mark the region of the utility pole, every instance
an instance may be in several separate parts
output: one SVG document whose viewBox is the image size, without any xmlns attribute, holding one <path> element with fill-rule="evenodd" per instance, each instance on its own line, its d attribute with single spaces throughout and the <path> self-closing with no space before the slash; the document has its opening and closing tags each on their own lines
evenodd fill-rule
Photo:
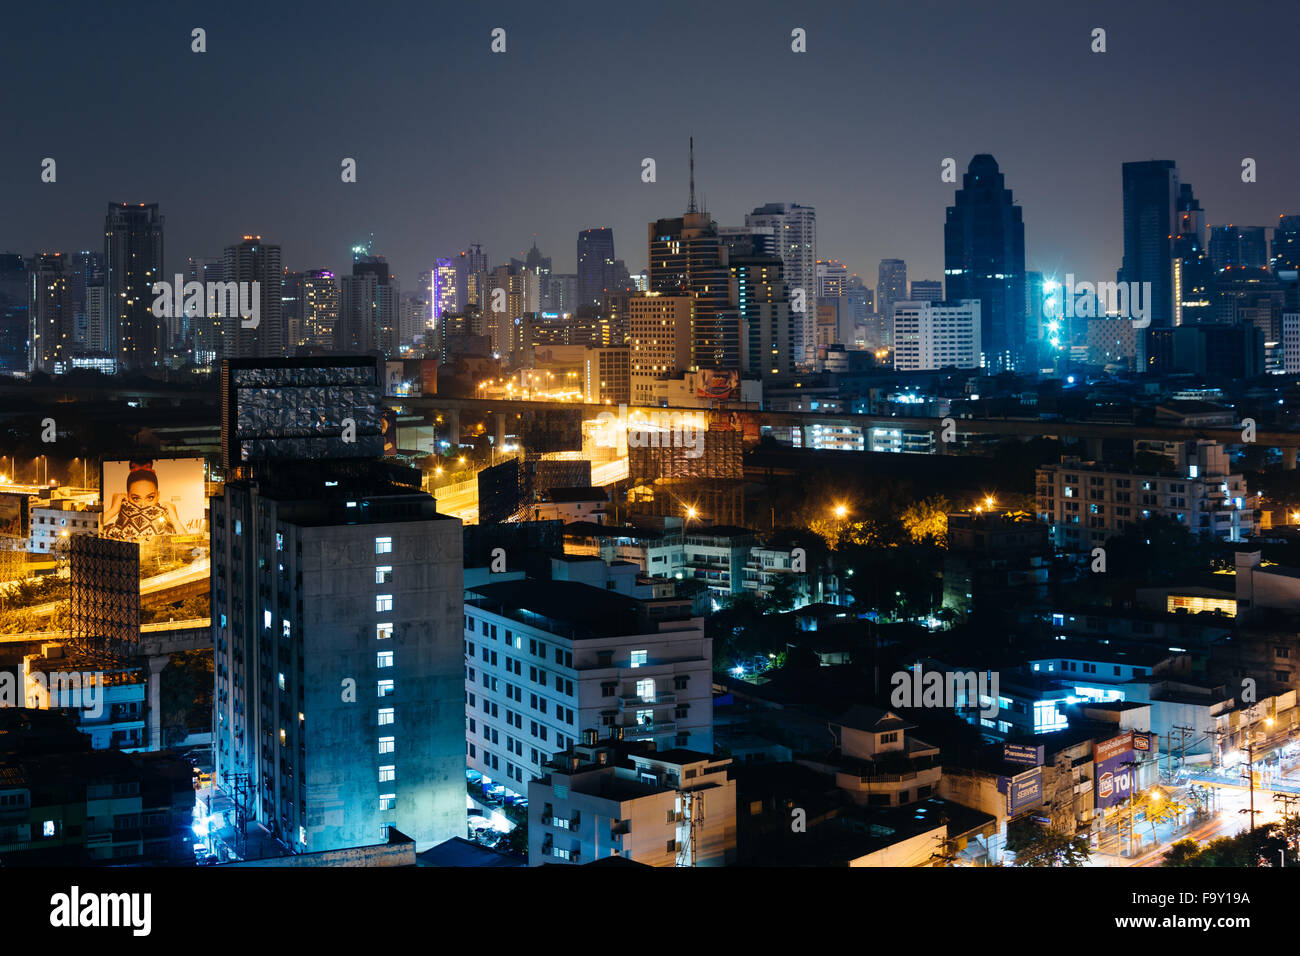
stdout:
<svg viewBox="0 0 1300 956">
<path fill-rule="evenodd" d="M 1172 732 L 1176 729 L 1180 734 L 1180 761 L 1179 770 L 1186 766 L 1186 741 L 1189 734 L 1195 734 L 1195 728 L 1180 725 L 1176 725 L 1172 727 L 1169 735 L 1171 739 L 1170 756 L 1172 762 Z"/>
<path fill-rule="evenodd" d="M 1282 819 L 1284 835 L 1289 846 L 1297 827 L 1298 820 L 1293 807 L 1300 804 L 1300 794 L 1294 794 L 1282 792 L 1274 792 L 1273 801 L 1283 803 Z M 1283 864 L 1284 866 L 1285 855 L 1283 850 Z"/>
</svg>

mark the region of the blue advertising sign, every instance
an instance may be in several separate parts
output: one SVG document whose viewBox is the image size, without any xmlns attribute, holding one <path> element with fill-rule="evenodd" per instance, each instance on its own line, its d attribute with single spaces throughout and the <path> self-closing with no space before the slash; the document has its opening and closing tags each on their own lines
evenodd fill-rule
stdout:
<svg viewBox="0 0 1300 956">
<path fill-rule="evenodd" d="M 1128 800 L 1132 792 L 1133 734 L 1130 732 L 1096 744 L 1094 750 L 1094 764 L 1096 807 L 1100 809 L 1117 805 Z"/>
<path fill-rule="evenodd" d="M 1021 764 L 1032 767 L 1044 765 L 1044 749 L 1043 745 L 1035 746 L 1011 743 L 1004 743 L 1004 761 L 1012 763 Z"/>
<path fill-rule="evenodd" d="M 1026 809 L 1040 805 L 1043 801 L 1042 768 L 1037 767 L 1011 779 L 1007 791 L 1007 811 L 1009 816 L 1014 816 Z"/>
</svg>

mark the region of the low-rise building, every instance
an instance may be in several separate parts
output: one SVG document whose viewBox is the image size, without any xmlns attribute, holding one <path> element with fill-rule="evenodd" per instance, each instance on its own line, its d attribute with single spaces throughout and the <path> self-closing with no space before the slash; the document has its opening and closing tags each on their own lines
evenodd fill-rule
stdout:
<svg viewBox="0 0 1300 956">
<path fill-rule="evenodd" d="M 587 863 L 613 856 L 652 866 L 722 866 L 734 861 L 736 846 L 736 784 L 729 777 L 730 758 L 713 758 L 709 753 L 679 748 L 658 751 L 653 744 L 622 741 L 616 728 L 612 736 L 600 741 L 594 730 L 584 730 L 582 741 L 572 743 L 546 764 L 544 776 L 528 783 L 529 819 L 529 863 L 534 866 L 546 863 Z"/>
</svg>

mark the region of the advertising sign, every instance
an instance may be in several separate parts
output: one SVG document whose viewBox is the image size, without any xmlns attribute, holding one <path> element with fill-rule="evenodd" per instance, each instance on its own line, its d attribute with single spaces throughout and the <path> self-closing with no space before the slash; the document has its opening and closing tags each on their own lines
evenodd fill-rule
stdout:
<svg viewBox="0 0 1300 956">
<path fill-rule="evenodd" d="M 1043 745 L 1035 746 L 1021 744 L 1005 743 L 1003 757 L 1006 762 L 1020 764 L 1033 767 L 1041 766 L 1044 762 L 1044 749 Z"/>
<path fill-rule="evenodd" d="M 1128 732 L 1098 743 L 1094 747 L 1094 771 L 1096 783 L 1096 805 L 1098 809 L 1111 807 L 1127 801 L 1131 795 L 1133 768 L 1127 765 L 1133 761 L 1133 732 Z"/>
<path fill-rule="evenodd" d="M 28 495 L 16 493 L 0 493 L 0 535 L 25 538 L 29 535 L 29 518 Z"/>
<path fill-rule="evenodd" d="M 103 512 L 101 520 L 101 536 L 112 540 L 137 542 L 155 538 L 204 532 L 207 502 L 203 458 L 153 459 L 141 458 L 127 461 L 104 461 L 101 481 Z"/>
<path fill-rule="evenodd" d="M 1031 770 L 1012 778 L 1007 789 L 1007 814 L 1013 816 L 1024 810 L 1041 804 L 1043 800 L 1042 775 L 1042 767 L 1036 767 Z"/>
</svg>

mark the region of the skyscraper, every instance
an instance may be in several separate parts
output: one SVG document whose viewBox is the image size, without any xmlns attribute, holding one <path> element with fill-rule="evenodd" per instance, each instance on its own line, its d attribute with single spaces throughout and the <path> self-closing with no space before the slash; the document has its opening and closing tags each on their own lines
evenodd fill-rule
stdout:
<svg viewBox="0 0 1300 956">
<path fill-rule="evenodd" d="M 1150 283 L 1149 328 L 1139 330 L 1136 339 L 1136 367 L 1141 373 L 1148 368 L 1147 340 L 1150 330 L 1174 327 L 1173 239 L 1176 228 L 1179 173 L 1173 160 L 1148 161 L 1124 163 L 1122 169 L 1124 243 L 1122 264 L 1117 278 L 1121 282 Z"/>
<path fill-rule="evenodd" d="M 69 277 L 65 270 L 66 258 L 60 253 L 42 254 L 35 257 L 29 274 L 30 290 L 29 301 L 30 331 L 30 366 L 32 370 L 52 374 L 69 359 L 73 342 L 73 319 L 69 304 Z"/>
<path fill-rule="evenodd" d="M 740 369 L 739 315 L 733 303 L 727 251 L 709 214 L 695 210 L 692 196 L 691 209 L 683 217 L 657 220 L 649 225 L 650 292 L 692 296 L 692 366 L 697 368 Z"/>
<path fill-rule="evenodd" d="M 153 283 L 165 280 L 163 246 L 164 217 L 159 213 L 158 204 L 111 203 L 106 213 L 104 265 L 108 315 L 107 331 L 119 369 L 125 371 L 151 369 L 161 361 L 164 345 L 164 323 L 152 314 Z"/>
<path fill-rule="evenodd" d="M 1273 270 L 1300 270 L 1300 215 L 1280 215 L 1274 231 L 1270 265 Z"/>
<path fill-rule="evenodd" d="M 224 282 L 247 283 L 251 303 L 252 283 L 257 282 L 260 312 L 259 323 L 256 328 L 245 328 L 243 319 L 235 309 L 233 314 L 222 317 L 224 357 L 276 357 L 283 354 L 288 340 L 287 331 L 284 327 L 282 291 L 283 276 L 280 246 L 263 242 L 260 235 L 244 235 L 240 243 L 224 248 Z M 241 290 L 241 299 L 246 294 Z"/>
<path fill-rule="evenodd" d="M 28 347 L 30 332 L 28 314 L 30 296 L 27 284 L 27 265 L 21 254 L 7 252 L 0 255 L 0 372 L 19 373 L 28 371 L 29 356 Z"/>
<path fill-rule="evenodd" d="M 757 207 L 745 217 L 746 226 L 772 228 L 778 254 L 782 260 L 784 277 L 791 306 L 791 316 L 795 345 L 795 363 L 812 364 L 816 353 L 816 308 L 817 286 L 816 214 L 814 207 L 778 201 Z"/>
<path fill-rule="evenodd" d="M 908 289 L 906 263 L 900 259 L 881 259 L 878 270 L 878 283 L 876 293 L 876 309 L 881 317 L 883 336 L 883 345 L 890 347 L 893 343 L 893 303 L 907 299 Z"/>
<path fill-rule="evenodd" d="M 613 287 L 615 261 L 613 231 L 607 226 L 580 231 L 577 241 L 577 272 L 581 304 L 600 304 L 605 289 Z"/>
<path fill-rule="evenodd" d="M 948 207 L 945 228 L 945 258 L 946 300 L 980 300 L 981 342 L 984 355 L 984 367 L 992 371 L 1020 369 L 1028 355 L 1028 339 L 1025 327 L 1026 286 L 1024 229 L 1020 207 L 1014 204 L 994 157 L 985 153 L 974 156 L 963 178 L 962 188 L 956 191 L 954 205 Z"/>
<path fill-rule="evenodd" d="M 746 375 L 759 378 L 795 374 L 794 337 L 790 311 L 783 274 L 783 262 L 778 256 L 735 256 L 730 259 L 730 269 L 735 283 L 740 322 L 741 352 L 741 369 Z"/>
<path fill-rule="evenodd" d="M 445 258 L 438 258 L 433 273 L 432 304 L 435 329 L 444 312 L 459 312 L 461 307 L 457 279 L 457 272 L 452 260 Z"/>
<path fill-rule="evenodd" d="M 326 349 L 332 349 L 335 331 L 339 318 L 339 291 L 334 273 L 326 270 L 308 270 L 302 273 L 302 290 L 301 294 L 304 338 L 308 345 Z"/>
<path fill-rule="evenodd" d="M 1197 324 L 1212 321 L 1212 309 L 1214 273 L 1205 245 L 1203 212 L 1190 184 L 1181 183 L 1178 191 L 1173 249 L 1174 263 L 1174 307 L 1173 324 L 1177 326 Z"/>
<path fill-rule="evenodd" d="M 1265 227 L 1238 227 L 1234 225 L 1210 226 L 1209 258 L 1216 273 L 1229 268 L 1238 269 L 1262 269 L 1268 267 Z"/>
<path fill-rule="evenodd" d="M 400 292 L 395 277 L 390 274 L 386 260 L 382 257 L 370 255 L 360 247 L 354 249 L 353 273 L 342 277 L 339 324 L 333 345 L 336 351 L 359 352 L 379 351 L 388 356 L 397 354 L 399 343 L 399 306 Z"/>
</svg>

